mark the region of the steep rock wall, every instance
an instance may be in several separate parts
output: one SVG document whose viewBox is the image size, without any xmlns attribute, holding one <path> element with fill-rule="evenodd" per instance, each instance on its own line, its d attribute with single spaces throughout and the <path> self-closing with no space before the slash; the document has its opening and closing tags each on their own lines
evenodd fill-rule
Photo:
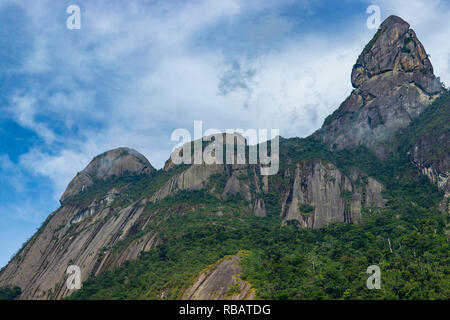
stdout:
<svg viewBox="0 0 450 320">
<path fill-rule="evenodd" d="M 255 297 L 255 293 L 248 282 L 241 279 L 240 276 L 242 269 L 240 262 L 244 255 L 242 252 L 236 255 L 225 257 L 201 273 L 195 281 L 184 293 L 181 298 L 181 300 L 253 300 Z"/>
<path fill-rule="evenodd" d="M 344 222 L 351 223 L 361 221 L 361 207 L 382 207 L 386 204 L 381 194 L 383 187 L 378 181 L 361 173 L 355 172 L 348 176 L 345 175 L 332 164 L 328 164 L 318 160 L 298 163 L 296 168 L 288 190 L 284 197 L 282 208 L 283 223 L 294 220 L 299 222 L 301 226 L 306 227 L 319 228 L 330 223 L 337 222 Z"/>
</svg>

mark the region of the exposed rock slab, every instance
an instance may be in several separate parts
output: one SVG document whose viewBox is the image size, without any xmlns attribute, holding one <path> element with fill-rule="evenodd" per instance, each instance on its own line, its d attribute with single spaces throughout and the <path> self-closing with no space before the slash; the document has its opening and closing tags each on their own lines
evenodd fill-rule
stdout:
<svg viewBox="0 0 450 320">
<path fill-rule="evenodd" d="M 417 166 L 419 170 L 431 180 L 438 188 L 444 192 L 444 198 L 440 205 L 440 210 L 444 213 L 450 213 L 450 131 L 446 131 L 445 133 L 438 136 L 434 135 L 432 132 L 419 138 L 408 153 L 410 160 Z M 439 149 L 441 155 L 438 157 L 431 157 L 431 154 L 436 153 L 436 149 Z M 450 110 L 450 104 L 447 108 Z"/>
<path fill-rule="evenodd" d="M 240 262 L 243 257 L 242 253 L 226 257 L 204 271 L 199 276 L 195 281 L 185 292 L 180 299 L 185 300 L 253 300 L 255 297 L 255 293 L 250 284 L 239 277 L 242 270 Z"/>
</svg>

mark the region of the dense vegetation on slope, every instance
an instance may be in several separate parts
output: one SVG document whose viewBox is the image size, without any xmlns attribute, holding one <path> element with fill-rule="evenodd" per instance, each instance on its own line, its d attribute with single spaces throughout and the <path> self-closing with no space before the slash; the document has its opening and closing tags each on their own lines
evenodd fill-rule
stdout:
<svg viewBox="0 0 450 320">
<path fill-rule="evenodd" d="M 167 221 L 160 226 L 159 236 L 164 242 L 155 249 L 142 254 L 138 260 L 128 262 L 122 267 L 89 280 L 69 299 L 159 299 L 163 293 L 166 299 L 177 299 L 202 270 L 226 255 L 234 254 L 241 250 L 247 250 L 251 253 L 243 262 L 244 269 L 243 278 L 249 281 L 256 290 L 257 298 L 268 299 L 448 299 L 450 295 L 450 255 L 448 233 L 449 217 L 441 214 L 436 208 L 443 194 L 409 162 L 404 151 L 394 152 L 385 160 L 381 160 L 363 147 L 333 153 L 314 139 L 281 139 L 280 152 L 283 156 L 280 171 L 300 160 L 317 158 L 334 163 L 344 172 L 356 167 L 382 182 L 387 187 L 383 195 L 388 201 L 384 209 L 363 208 L 363 222 L 358 224 L 333 224 L 318 230 L 302 229 L 295 223 L 281 227 L 280 210 L 284 179 L 278 175 L 269 178 L 271 186 L 269 193 L 263 194 L 269 217 L 260 218 L 250 215 L 246 201 L 237 196 L 224 202 L 204 191 L 181 192 L 158 203 L 149 205 L 173 213 Z M 396 137 L 403 145 L 425 126 L 438 120 L 449 104 L 440 99 L 431 107 L 437 120 L 426 115 L 413 123 L 414 128 L 403 131 Z M 381 268 L 381 290 L 368 290 L 366 286 L 367 267 L 374 264 Z M 212 180 L 219 185 L 224 185 L 220 176 Z M 225 214 L 221 217 L 216 214 L 219 210 Z"/>
<path fill-rule="evenodd" d="M 0 300 L 12 300 L 19 296 L 21 293 L 21 289 L 18 287 L 11 288 L 7 287 L 4 287 L 0 288 Z"/>
<path fill-rule="evenodd" d="M 251 251 L 250 255 L 244 262 L 244 278 L 255 287 L 259 298 L 292 299 L 329 298 L 333 299 L 346 298 L 352 299 L 371 298 L 411 299 L 446 298 L 450 296 L 449 267 L 450 263 L 448 240 L 444 232 L 445 224 L 439 211 L 406 204 L 401 210 L 391 209 L 376 211 L 367 210 L 363 225 L 336 224 L 319 230 L 299 229 L 294 225 L 280 227 L 281 221 L 277 215 L 261 218 L 239 213 L 239 205 L 235 202 L 225 205 L 207 194 L 200 192 L 184 192 L 164 201 L 167 209 L 184 203 L 195 206 L 202 202 L 206 203 L 193 212 L 172 216 L 160 231 L 160 236 L 165 242 L 156 249 L 145 253 L 136 261 L 129 261 L 122 267 L 85 282 L 82 289 L 71 296 L 72 299 L 157 299 L 165 291 L 165 298 L 172 299 L 179 298 L 185 288 L 190 285 L 202 270 L 226 255 L 233 254 L 242 249 Z M 382 289 L 371 291 L 365 287 L 366 269 L 371 264 L 378 264 L 382 271 Z M 214 214 L 219 204 L 227 214 L 219 217 Z"/>
</svg>

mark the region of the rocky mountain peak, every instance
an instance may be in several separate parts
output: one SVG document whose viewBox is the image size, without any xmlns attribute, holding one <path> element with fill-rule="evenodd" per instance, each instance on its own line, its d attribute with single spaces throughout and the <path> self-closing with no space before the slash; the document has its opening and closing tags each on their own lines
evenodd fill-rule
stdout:
<svg viewBox="0 0 450 320">
<path fill-rule="evenodd" d="M 198 153 L 203 154 L 205 147 L 212 143 L 215 139 L 216 135 L 208 135 L 196 140 L 185 143 L 181 146 L 174 149 L 171 154 L 170 158 L 166 161 L 163 170 L 167 171 L 175 167 L 176 165 L 173 161 L 173 157 L 183 157 L 183 153 L 185 150 L 190 151 L 191 155 L 191 159 L 190 163 L 194 163 L 195 154 Z M 245 137 L 239 133 L 222 133 L 222 143 L 224 146 L 223 152 L 225 153 L 229 143 L 233 144 L 235 146 L 247 146 L 247 141 Z M 203 146 L 195 150 L 195 145 L 198 143 Z"/>
<path fill-rule="evenodd" d="M 367 45 L 359 57 L 353 68 L 351 77 L 353 87 L 358 88 L 366 81 L 376 76 L 388 71 L 407 72 L 420 71 L 425 74 L 432 75 L 433 69 L 430 61 L 422 45 L 416 35 L 407 22 L 396 16 L 389 16 L 381 25 L 379 29 L 373 38 Z"/>
<path fill-rule="evenodd" d="M 374 36 L 359 56 L 352 70 L 351 77 L 351 82 L 354 88 L 352 93 L 332 115 L 327 118 L 321 130 L 316 133 L 324 142 L 328 143 L 335 149 L 351 148 L 362 144 L 372 149 L 379 154 L 383 154 L 386 150 L 382 144 L 389 140 L 395 131 L 408 125 L 411 120 L 423 112 L 429 104 L 443 92 L 443 86 L 438 78 L 434 75 L 432 65 L 426 51 L 409 24 L 399 17 L 390 15 L 382 24 Z"/>
<path fill-rule="evenodd" d="M 106 152 L 95 157 L 84 170 L 77 174 L 77 175 L 69 184 L 60 201 L 63 202 L 68 198 L 81 192 L 93 184 L 95 180 L 105 180 L 114 176 L 118 177 L 127 174 L 136 175 L 149 173 L 155 170 L 148 160 L 140 153 L 133 149 L 120 147 Z"/>
</svg>

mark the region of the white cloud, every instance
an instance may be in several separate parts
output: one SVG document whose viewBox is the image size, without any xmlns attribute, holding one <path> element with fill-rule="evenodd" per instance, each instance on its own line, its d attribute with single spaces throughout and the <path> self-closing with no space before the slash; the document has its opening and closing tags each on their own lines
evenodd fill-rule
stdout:
<svg viewBox="0 0 450 320">
<path fill-rule="evenodd" d="M 9 156 L 5 154 L 0 154 L 0 181 L 4 180 L 7 184 L 11 185 L 16 192 L 23 192 L 25 189 L 25 185 L 23 175 L 21 168 L 17 166 L 14 162 L 12 162 Z"/>
</svg>

